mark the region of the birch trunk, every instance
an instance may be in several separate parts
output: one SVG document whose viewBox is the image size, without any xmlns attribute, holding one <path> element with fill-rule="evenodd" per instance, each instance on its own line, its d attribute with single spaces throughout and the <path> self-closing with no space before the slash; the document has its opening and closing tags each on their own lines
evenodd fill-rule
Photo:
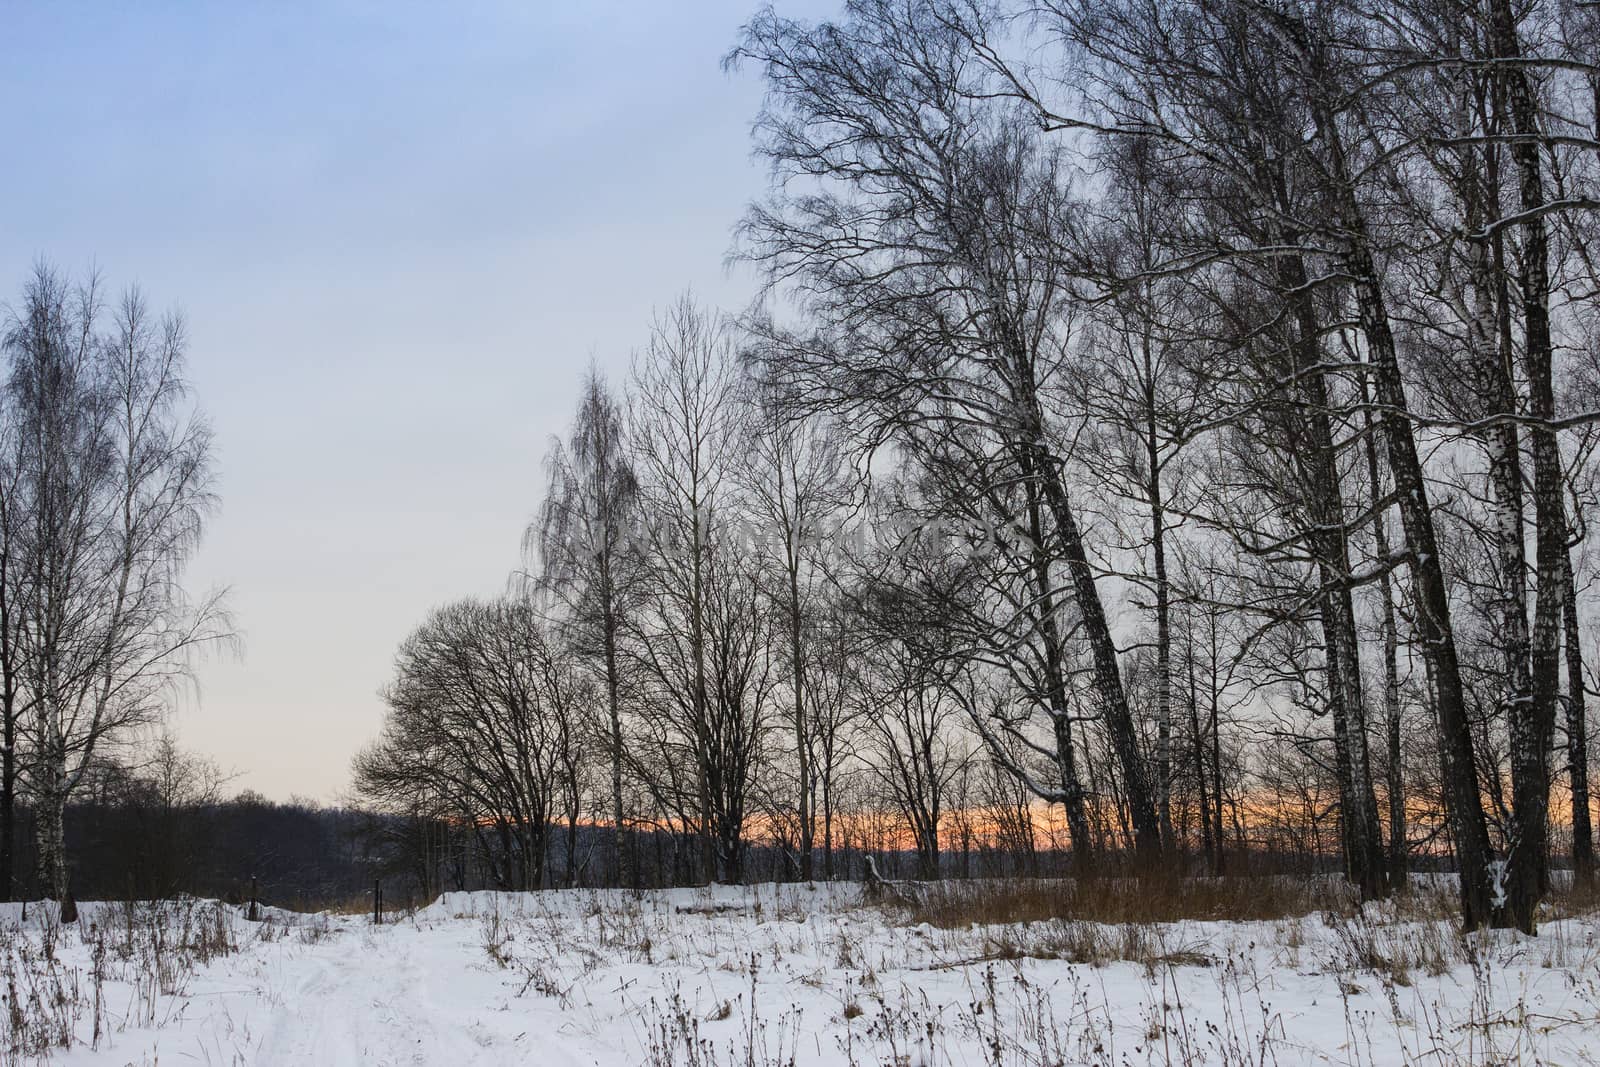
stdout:
<svg viewBox="0 0 1600 1067">
<path fill-rule="evenodd" d="M 1553 351 L 1549 313 L 1548 238 L 1542 212 L 1545 202 L 1537 103 L 1526 71 L 1512 62 L 1499 67 L 1513 140 L 1510 151 L 1519 175 L 1519 202 L 1525 216 L 1520 264 L 1524 336 L 1523 352 L 1529 415 L 1535 420 L 1528 433 L 1534 468 L 1534 509 L 1537 532 L 1535 601 L 1531 647 L 1531 698 L 1527 705 L 1514 708 L 1511 723 L 1511 754 L 1514 825 L 1507 858 L 1506 920 L 1528 934 L 1536 931 L 1537 907 L 1547 888 L 1548 814 L 1550 779 L 1549 757 L 1559 696 L 1560 624 L 1564 598 L 1567 549 L 1562 474 L 1555 431 L 1546 420 L 1554 418 Z M 1508 0 L 1492 0 L 1491 15 L 1495 59 L 1510 61 L 1522 58 L 1516 16 Z"/>
<path fill-rule="evenodd" d="M 13 900 L 14 884 L 14 845 L 16 833 L 16 782 L 17 776 L 16 725 L 14 715 L 14 696 L 7 692 L 4 697 L 5 706 L 0 708 L 4 720 L 0 724 L 0 903 Z"/>
<path fill-rule="evenodd" d="M 1326 378 L 1320 367 L 1322 359 L 1319 323 L 1307 282 L 1309 276 L 1302 257 L 1295 255 L 1280 259 L 1278 282 L 1290 298 L 1298 334 L 1291 347 L 1298 418 L 1311 446 L 1301 458 L 1301 491 L 1312 529 L 1308 540 L 1318 562 L 1319 612 L 1324 641 L 1328 711 L 1332 722 L 1340 800 L 1341 834 L 1347 874 L 1365 900 L 1379 899 L 1388 893 L 1381 836 L 1371 774 L 1364 702 L 1360 677 L 1359 649 L 1350 584 L 1349 547 Z M 1278 174 L 1273 177 L 1281 201 L 1287 202 Z M 1285 243 L 1294 244 L 1298 235 L 1288 234 Z"/>
<path fill-rule="evenodd" d="M 1045 552 L 1044 525 L 1038 480 L 1033 469 L 1031 454 L 1024 451 L 1022 458 L 1030 538 L 1033 545 L 1030 562 L 1035 596 L 1039 604 L 1039 627 L 1044 647 L 1043 672 L 1056 749 L 1056 758 L 1064 810 L 1067 818 L 1076 869 L 1087 870 L 1096 850 L 1087 815 L 1084 792 L 1078 772 L 1065 669 L 1065 651 L 1057 620 L 1056 592 L 1051 575 L 1049 556 Z"/>
<path fill-rule="evenodd" d="M 1328 151 L 1329 195 L 1345 241 L 1343 265 L 1350 281 L 1381 415 L 1380 421 L 1411 562 L 1418 634 L 1434 685 L 1440 730 L 1441 778 L 1459 865 L 1461 902 L 1465 927 L 1472 930 L 1490 921 L 1500 890 L 1477 780 L 1474 748 L 1451 615 L 1451 605 L 1424 473 L 1410 422 L 1410 409 L 1380 277 L 1373 255 L 1364 212 L 1356 197 L 1341 131 L 1324 98 L 1315 98 L 1315 123 Z M 1313 86 L 1331 85 L 1329 73 L 1312 61 L 1305 73 Z"/>
<path fill-rule="evenodd" d="M 1377 506 L 1383 495 L 1382 471 L 1376 446 L 1371 433 L 1371 414 L 1364 412 L 1363 427 L 1367 434 L 1365 447 L 1374 508 L 1372 523 L 1375 553 L 1383 568 L 1379 582 L 1379 619 L 1383 648 L 1385 725 L 1387 756 L 1386 788 L 1389 814 L 1389 838 L 1388 871 L 1391 891 L 1404 890 L 1408 883 L 1408 835 L 1402 741 L 1402 710 L 1398 664 L 1398 629 L 1391 577 L 1387 565 L 1391 552 L 1386 509 Z M 1367 382 L 1362 380 L 1362 400 L 1367 401 Z"/>
<path fill-rule="evenodd" d="M 629 866 L 626 862 L 622 781 L 622 767 L 624 752 L 620 707 L 620 682 L 617 658 L 617 624 L 614 610 L 607 609 L 604 625 L 604 651 L 607 704 L 610 736 L 609 743 L 611 801 L 613 822 L 613 864 L 615 884 L 621 888 L 625 883 Z M 637 870 L 634 874 L 637 883 Z"/>
<path fill-rule="evenodd" d="M 54 715 L 47 713 L 42 717 L 39 750 L 35 755 L 33 778 L 36 807 L 34 812 L 38 870 L 41 885 L 47 897 L 62 903 L 62 922 L 70 921 L 66 912 L 70 889 L 65 839 L 65 812 L 68 792 L 66 752 L 54 724 Z"/>
<path fill-rule="evenodd" d="M 805 701 L 806 695 L 803 656 L 802 604 L 799 583 L 799 558 L 801 533 L 797 528 L 788 535 L 787 581 L 789 642 L 792 662 L 794 693 L 793 719 L 798 763 L 798 798 L 797 813 L 799 824 L 800 878 L 809 883 L 814 878 L 814 844 L 813 777 L 810 759 L 811 741 Z"/>
<path fill-rule="evenodd" d="M 1053 520 L 1054 543 L 1065 565 L 1082 626 L 1092 653 L 1094 690 L 1122 776 L 1137 863 L 1143 870 L 1157 866 L 1162 854 L 1161 824 L 1122 680 L 1116 647 L 1067 489 L 1045 437 L 1045 424 L 1025 346 L 1014 345 L 1017 384 L 1016 409 L 1020 421 L 1018 455 L 1026 479 L 1038 485 L 1039 501 Z M 1064 759 L 1061 765 L 1065 773 L 1069 765 Z"/>
<path fill-rule="evenodd" d="M 1058 472 L 1047 462 L 1043 467 L 1043 480 L 1083 625 L 1091 647 L 1093 662 L 1093 682 L 1120 769 L 1132 827 L 1135 850 L 1140 867 L 1153 867 L 1161 858 L 1160 824 L 1122 680 L 1115 646 L 1072 506 Z"/>
<path fill-rule="evenodd" d="M 1583 667 L 1575 583 L 1569 555 L 1563 573 L 1565 589 L 1564 606 L 1564 627 L 1568 677 L 1566 709 L 1566 725 L 1572 808 L 1572 859 L 1575 879 L 1580 885 L 1593 883 L 1595 870 L 1588 760 L 1588 742 Z"/>
<path fill-rule="evenodd" d="M 1157 705 L 1158 744 L 1156 764 L 1160 825 L 1163 846 L 1169 853 L 1173 847 L 1173 835 L 1171 805 L 1172 731 L 1172 703 L 1170 590 L 1166 564 L 1165 526 L 1166 522 L 1161 480 L 1161 457 L 1155 417 L 1155 399 L 1147 395 L 1146 460 L 1148 467 L 1147 495 L 1152 527 L 1153 576 L 1155 581 Z M 1147 369 L 1151 364 L 1148 338 L 1145 344 Z"/>
<path fill-rule="evenodd" d="M 1219 876 L 1223 873 L 1219 840 L 1213 832 L 1213 817 L 1207 787 L 1207 767 L 1205 735 L 1201 728 L 1198 706 L 1193 623 L 1191 618 L 1186 652 L 1188 693 L 1187 701 L 1200 812 L 1202 848 L 1212 875 Z"/>
</svg>

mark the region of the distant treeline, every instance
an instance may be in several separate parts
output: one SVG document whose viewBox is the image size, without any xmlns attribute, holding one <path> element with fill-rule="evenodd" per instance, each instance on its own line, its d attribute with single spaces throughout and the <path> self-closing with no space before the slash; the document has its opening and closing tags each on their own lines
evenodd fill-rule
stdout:
<svg viewBox="0 0 1600 1067">
<path fill-rule="evenodd" d="M 482 844 L 472 829 L 435 824 L 425 829 L 396 818 L 298 800 L 278 803 L 248 791 L 233 799 L 174 809 L 137 794 L 96 795 L 67 809 L 67 850 L 79 899 L 149 899 L 186 894 L 241 903 L 249 899 L 253 883 L 262 903 L 301 911 L 365 907 L 375 880 L 382 880 L 389 907 L 426 903 L 443 891 L 516 889 L 504 875 L 504 858 Z M 982 839 L 956 843 L 941 854 L 939 878 L 1064 877 L 1072 873 L 1070 849 L 1050 847 L 1019 853 Z M 625 842 L 636 888 L 654 888 L 695 882 L 698 839 L 695 834 L 659 829 L 628 832 Z M 586 823 L 576 831 L 576 862 L 570 862 L 564 847 L 549 846 L 541 889 L 610 884 L 612 828 Z M 834 879 L 862 881 L 870 855 L 883 877 L 902 879 L 928 876 L 917 850 L 884 842 L 874 848 L 866 840 L 835 849 Z M 1237 855 L 1236 869 L 1256 874 L 1330 874 L 1342 869 L 1338 853 L 1254 851 Z M 746 842 L 745 882 L 794 881 L 792 852 L 767 842 Z M 30 811 L 20 810 L 21 899 L 45 896 L 34 875 Z"/>
<path fill-rule="evenodd" d="M 441 892 L 484 889 L 509 891 L 615 885 L 612 872 L 620 868 L 630 873 L 625 885 L 644 889 L 698 884 L 700 837 L 694 828 L 629 829 L 623 833 L 623 861 L 617 864 L 612 826 L 601 822 L 579 824 L 567 852 L 566 826 L 546 826 L 542 857 L 519 856 L 513 834 L 509 854 L 494 827 L 367 815 L 357 820 L 365 857 L 405 899 L 430 899 Z M 904 833 L 894 831 L 892 814 L 856 821 L 814 873 L 823 881 L 865 881 L 870 856 L 881 876 L 892 879 L 1064 878 L 1085 873 L 1076 866 L 1065 834 L 1042 834 L 1033 848 L 989 834 L 951 834 L 937 857 L 937 869 L 929 869 L 926 857 Z M 1229 852 L 1229 870 L 1246 875 L 1337 875 L 1343 870 L 1337 847 L 1318 851 L 1284 845 L 1241 845 Z M 768 834 L 742 842 L 742 872 L 735 880 L 743 883 L 801 881 L 792 843 Z M 1439 853 L 1416 856 L 1415 870 L 1429 872 L 1450 870 L 1450 856 Z M 1112 874 L 1130 866 L 1132 856 L 1102 855 L 1101 873 Z M 537 882 L 523 882 L 521 874 L 528 870 L 542 871 Z"/>
<path fill-rule="evenodd" d="M 98 790 L 66 810 L 67 857 L 80 899 L 150 899 L 185 894 L 243 903 L 254 889 L 263 903 L 302 911 L 355 906 L 368 898 L 375 879 L 382 879 L 390 906 L 424 902 L 445 891 L 514 888 L 505 875 L 505 859 L 469 828 L 435 823 L 425 827 L 402 819 L 301 800 L 275 802 L 250 791 L 228 800 L 170 806 L 151 790 L 136 789 Z M 1069 871 L 1069 852 L 1058 848 L 1019 853 L 974 840 L 944 854 L 941 875 L 954 878 L 1064 875 Z M 639 888 L 650 888 L 694 882 L 697 839 L 691 832 L 629 831 L 625 841 Z M 587 824 L 577 827 L 574 856 L 552 843 L 543 865 L 544 888 L 607 884 L 612 838 L 611 827 Z M 835 878 L 862 879 L 869 854 L 886 877 L 907 878 L 923 874 L 917 851 L 908 847 L 849 845 L 835 850 Z M 746 845 L 746 878 L 751 881 L 782 881 L 794 878 L 791 852 L 770 844 L 751 842 Z M 32 811 L 25 805 L 19 809 L 19 898 L 33 900 L 46 895 L 36 875 Z M 1262 856 L 1255 864 L 1263 870 L 1323 870 L 1337 867 L 1336 858 Z"/>
<path fill-rule="evenodd" d="M 249 791 L 224 799 L 217 794 L 222 780 L 210 762 L 183 753 L 168 737 L 156 742 L 151 759 L 136 770 L 112 764 L 99 766 L 81 800 L 67 807 L 65 826 L 69 868 L 80 899 L 149 899 L 185 894 L 242 902 L 254 891 L 265 904 L 300 910 L 366 907 L 374 881 L 382 879 L 389 906 L 419 905 L 446 891 L 607 885 L 616 866 L 613 828 L 597 821 L 547 826 L 538 863 L 517 854 L 519 836 L 503 837 L 493 825 L 399 817 L 300 799 L 278 802 Z M 853 881 L 864 879 L 869 855 L 886 878 L 1062 877 L 1074 872 L 1067 836 L 1041 811 L 1026 836 L 998 833 L 999 822 L 977 811 L 954 811 L 935 874 L 889 812 L 841 819 L 837 846 L 818 862 L 818 876 Z M 622 838 L 630 884 L 643 889 L 697 882 L 699 839 L 693 828 L 630 828 Z M 1230 853 L 1229 870 L 1254 874 L 1329 874 L 1341 870 L 1340 854 L 1331 839 L 1319 849 L 1291 841 L 1263 848 L 1241 839 Z M 742 881 L 790 881 L 799 877 L 792 844 L 769 832 L 745 840 Z M 38 880 L 32 809 L 23 804 L 18 810 L 18 897 L 36 900 L 48 894 Z M 1444 869 L 1449 857 L 1418 855 L 1417 869 Z M 532 885 L 519 877 L 527 869 L 543 872 Z"/>
<path fill-rule="evenodd" d="M 368 891 L 383 864 L 364 849 L 362 830 L 365 817 L 356 812 L 295 801 L 280 804 L 248 792 L 234 799 L 174 810 L 136 796 L 88 797 L 66 809 L 67 851 L 78 899 L 147 899 L 184 894 L 238 901 L 248 898 L 254 876 L 263 902 L 302 910 L 336 906 Z M 31 808 L 20 809 L 18 898 L 35 900 L 47 894 L 38 882 Z"/>
</svg>

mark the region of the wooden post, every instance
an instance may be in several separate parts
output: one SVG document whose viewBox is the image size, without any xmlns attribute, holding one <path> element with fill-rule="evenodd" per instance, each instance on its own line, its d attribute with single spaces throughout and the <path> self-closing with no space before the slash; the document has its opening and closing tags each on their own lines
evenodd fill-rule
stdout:
<svg viewBox="0 0 1600 1067">
<path fill-rule="evenodd" d="M 381 881 L 375 878 L 374 887 L 374 925 L 381 925 L 382 919 L 382 898 Z"/>
</svg>

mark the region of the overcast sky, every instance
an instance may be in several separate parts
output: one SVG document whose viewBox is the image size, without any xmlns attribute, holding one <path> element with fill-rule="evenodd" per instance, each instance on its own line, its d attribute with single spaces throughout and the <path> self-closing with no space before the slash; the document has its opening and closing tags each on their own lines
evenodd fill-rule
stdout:
<svg viewBox="0 0 1600 1067">
<path fill-rule="evenodd" d="M 497 593 L 519 561 L 520 534 L 537 506 L 548 438 L 564 429 L 589 358 L 621 377 L 653 311 L 686 287 L 730 309 L 750 299 L 751 277 L 723 269 L 732 224 L 765 181 L 747 138 L 761 90 L 752 72 L 725 76 L 718 63 L 758 0 L 615 3 L 373 3 L 7 4 L 0 42 L 0 284 L 9 302 L 39 255 L 72 272 L 97 264 L 113 287 L 137 280 L 155 305 L 181 307 L 191 328 L 191 377 L 218 434 L 221 506 L 190 574 L 194 590 L 227 585 L 243 638 L 242 656 L 202 664 L 197 695 L 182 700 L 174 720 L 183 743 L 242 773 L 237 787 L 332 801 L 346 788 L 350 756 L 377 732 L 383 713 L 375 692 L 388 676 L 395 646 L 432 605 L 460 595 Z M 783 14 L 832 13 L 835 3 L 779 1 Z"/>
</svg>

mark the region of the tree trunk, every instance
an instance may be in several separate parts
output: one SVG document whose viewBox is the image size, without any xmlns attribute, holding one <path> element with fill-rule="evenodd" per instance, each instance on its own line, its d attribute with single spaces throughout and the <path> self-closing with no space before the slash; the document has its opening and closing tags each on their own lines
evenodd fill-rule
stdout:
<svg viewBox="0 0 1600 1067">
<path fill-rule="evenodd" d="M 1046 693 L 1053 726 L 1057 766 L 1074 857 L 1074 868 L 1080 873 L 1087 871 L 1094 855 L 1094 843 L 1087 815 L 1083 788 L 1077 771 L 1065 666 L 1065 649 L 1057 622 L 1056 592 L 1051 577 L 1049 556 L 1046 551 L 1039 488 L 1031 454 L 1024 450 L 1022 458 L 1029 533 L 1033 545 L 1030 568 L 1038 610 L 1040 634 L 1045 646 L 1043 668 Z"/>
<path fill-rule="evenodd" d="M 1509 151 L 1518 169 L 1520 208 L 1528 216 L 1522 227 L 1521 282 L 1524 323 L 1524 367 L 1532 425 L 1528 436 L 1534 464 L 1534 507 L 1537 532 L 1536 585 L 1531 659 L 1532 685 L 1530 704 L 1515 709 L 1511 722 L 1511 756 L 1514 826 L 1507 856 L 1506 920 L 1528 934 L 1536 931 L 1538 904 L 1547 887 L 1549 757 L 1559 696 L 1560 621 L 1564 596 L 1564 572 L 1567 553 L 1562 473 L 1555 430 L 1545 421 L 1554 418 L 1553 351 L 1549 318 L 1548 236 L 1541 210 L 1545 207 L 1537 104 L 1525 69 L 1509 63 L 1499 69 L 1514 138 Z M 1492 0 L 1493 51 L 1496 59 L 1509 61 L 1521 58 L 1515 15 L 1508 0 Z"/>
<path fill-rule="evenodd" d="M 1388 893 L 1381 836 L 1371 772 L 1364 702 L 1360 677 L 1359 649 L 1351 591 L 1348 538 L 1326 378 L 1320 367 L 1322 359 L 1319 324 L 1302 256 L 1294 255 L 1280 258 L 1278 282 L 1290 301 L 1297 334 L 1290 349 L 1296 386 L 1294 416 L 1309 439 L 1309 448 L 1298 458 L 1302 469 L 1300 490 L 1312 526 L 1308 539 L 1317 559 L 1320 584 L 1319 613 L 1323 632 L 1329 715 L 1332 721 L 1340 798 L 1341 834 L 1347 874 L 1365 900 L 1379 899 Z M 1288 202 L 1280 173 L 1271 178 L 1280 201 Z M 1299 235 L 1286 234 L 1286 243 L 1295 244 Z"/>
<path fill-rule="evenodd" d="M 1205 738 L 1199 719 L 1195 659 L 1193 623 L 1190 619 L 1187 649 L 1188 708 L 1200 813 L 1200 821 L 1203 852 L 1209 869 L 1213 875 L 1221 875 L 1220 842 L 1213 832 L 1213 818 L 1207 786 L 1207 766 Z"/>
<path fill-rule="evenodd" d="M 825 771 L 821 785 L 823 834 L 824 880 L 831 882 L 835 878 L 833 828 L 832 776 L 831 771 Z"/>
<path fill-rule="evenodd" d="M 1370 410 L 1363 410 L 1363 428 L 1366 432 L 1365 448 L 1374 511 L 1372 521 L 1375 554 L 1382 568 L 1379 584 L 1380 612 L 1379 619 L 1383 648 L 1385 725 L 1387 756 L 1386 788 L 1389 816 L 1388 872 L 1391 891 L 1404 890 L 1408 883 L 1408 834 L 1402 742 L 1402 709 L 1398 663 L 1398 629 L 1391 575 L 1387 565 L 1391 552 L 1386 509 L 1378 505 L 1383 495 L 1382 470 L 1373 436 Z M 1363 403 L 1368 401 L 1368 382 L 1364 377 L 1361 384 Z"/>
<path fill-rule="evenodd" d="M 1328 664 L 1330 713 L 1333 720 L 1337 766 L 1341 784 L 1341 820 L 1348 874 L 1365 900 L 1380 899 L 1388 894 L 1381 837 L 1372 779 L 1353 611 L 1349 591 L 1341 577 L 1326 577 L 1325 582 L 1336 585 L 1324 595 L 1323 624 Z"/>
<path fill-rule="evenodd" d="M 1149 478 L 1147 492 L 1152 528 L 1153 575 L 1155 583 L 1157 702 L 1158 747 L 1157 752 L 1157 782 L 1160 826 L 1163 848 L 1169 853 L 1173 850 L 1171 801 L 1172 735 L 1172 705 L 1170 591 L 1166 565 L 1165 513 L 1160 474 L 1160 453 L 1155 416 L 1154 396 L 1147 396 L 1146 458 Z M 1153 367 L 1147 337 L 1145 343 L 1147 367 Z"/>
<path fill-rule="evenodd" d="M 1422 468 L 1408 417 L 1409 407 L 1373 265 L 1364 248 L 1351 265 L 1358 281 L 1360 318 L 1374 370 L 1377 399 L 1384 411 L 1380 420 L 1411 561 L 1418 636 L 1424 656 L 1431 666 L 1440 732 L 1441 777 L 1457 855 L 1464 925 L 1471 930 L 1490 920 L 1497 887 L 1491 883 L 1491 848 L 1477 781 L 1474 747 L 1451 618 L 1449 596 Z"/>
<path fill-rule="evenodd" d="M 1409 407 L 1381 282 L 1372 254 L 1363 211 L 1356 199 L 1340 131 L 1324 100 L 1316 100 L 1316 124 L 1330 154 L 1330 194 L 1346 240 L 1344 265 L 1351 282 L 1381 415 L 1380 421 L 1411 562 L 1418 634 L 1422 651 L 1431 668 L 1440 728 L 1441 778 L 1458 860 L 1463 921 L 1468 930 L 1490 921 L 1500 891 L 1478 785 L 1474 747 L 1451 616 L 1450 600 L 1423 470 L 1410 423 Z M 1314 85 L 1329 85 L 1329 78 L 1314 65 L 1306 74 Z"/>
<path fill-rule="evenodd" d="M 700 881 L 713 882 L 718 879 L 717 854 L 709 778 L 710 746 L 706 721 L 709 713 L 705 657 L 704 582 L 705 521 L 701 504 L 695 500 L 692 508 L 693 530 L 691 544 L 693 550 L 690 633 L 694 690 L 691 696 L 694 713 L 698 768 L 698 787 L 700 811 L 699 841 Z"/>
<path fill-rule="evenodd" d="M 62 922 L 70 921 L 67 911 L 70 899 L 69 871 L 66 852 L 65 835 L 66 790 L 64 769 L 56 759 L 44 755 L 37 792 L 37 805 L 34 811 L 40 882 L 46 895 L 62 904 Z"/>
<path fill-rule="evenodd" d="M 1220 698 L 1218 676 L 1218 664 L 1219 652 L 1217 645 L 1216 627 L 1214 618 L 1210 625 L 1210 666 L 1211 682 L 1208 687 L 1209 723 L 1211 746 L 1212 778 L 1213 837 L 1216 850 L 1216 872 L 1219 876 L 1225 873 L 1227 865 L 1226 840 L 1224 830 L 1224 791 L 1221 758 L 1220 733 Z"/>
<path fill-rule="evenodd" d="M 1142 868 L 1158 865 L 1161 854 L 1160 824 L 1139 745 L 1137 732 L 1122 682 L 1116 649 L 1079 529 L 1063 482 L 1047 455 L 1040 456 L 1043 487 L 1052 510 L 1063 555 L 1068 568 L 1082 625 L 1089 641 L 1093 658 L 1093 683 L 1122 776 L 1133 833 L 1135 852 Z"/>
<path fill-rule="evenodd" d="M 4 697 L 4 706 L 0 708 L 3 721 L 0 725 L 0 903 L 13 900 L 14 886 L 14 845 L 16 834 L 16 782 L 17 778 L 15 704 L 14 695 L 7 693 Z"/>
<path fill-rule="evenodd" d="M 1064 799 L 1063 807 L 1067 818 L 1073 856 L 1075 873 L 1087 873 L 1092 865 L 1095 849 L 1093 836 L 1087 815 L 1084 793 L 1076 768 L 1076 756 L 1069 718 L 1064 714 L 1054 719 L 1055 740 Z"/>
<path fill-rule="evenodd" d="M 606 686 L 610 733 L 610 761 L 613 828 L 613 868 L 614 884 L 621 888 L 626 882 L 625 839 L 622 782 L 622 767 L 624 751 L 620 712 L 620 683 L 617 656 L 617 635 L 618 627 L 615 610 L 609 606 L 605 609 L 604 629 Z M 637 884 L 637 871 L 633 871 L 634 879 Z"/>
<path fill-rule="evenodd" d="M 576 888 L 578 884 L 577 852 L 578 844 L 579 816 L 578 805 L 574 797 L 574 802 L 569 809 L 567 820 L 565 849 L 566 883 L 569 888 Z"/>
<path fill-rule="evenodd" d="M 1572 858 L 1575 883 L 1587 884 L 1593 883 L 1595 871 L 1593 835 L 1591 822 L 1585 690 L 1575 583 L 1569 552 L 1563 574 L 1565 589 L 1564 606 L 1564 624 L 1568 679 L 1566 710 L 1567 741 L 1572 803 Z"/>
<path fill-rule="evenodd" d="M 814 877 L 814 833 L 812 803 L 813 788 L 810 761 L 810 736 L 805 701 L 806 694 L 802 658 L 802 609 L 799 586 L 797 554 L 800 546 L 800 531 L 796 530 L 790 533 L 788 576 L 788 613 L 790 650 L 792 661 L 794 689 L 794 727 L 796 740 L 799 782 L 798 817 L 799 823 L 800 879 L 809 883 Z"/>
<path fill-rule="evenodd" d="M 0 550 L 0 644 L 0 703 L 0 903 L 12 901 L 15 892 L 16 786 L 19 771 L 17 757 L 17 663 L 10 591 L 11 552 Z M 0 504 L 0 523 L 9 523 L 10 499 Z"/>
</svg>

